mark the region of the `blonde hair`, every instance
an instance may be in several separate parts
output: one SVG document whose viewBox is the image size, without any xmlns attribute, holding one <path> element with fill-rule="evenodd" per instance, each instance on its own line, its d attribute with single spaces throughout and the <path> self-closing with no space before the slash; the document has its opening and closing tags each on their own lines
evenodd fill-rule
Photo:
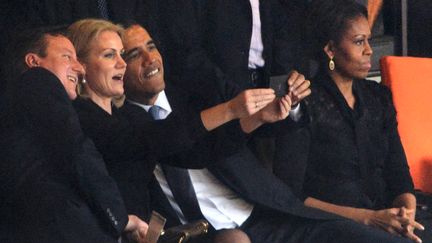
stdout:
<svg viewBox="0 0 432 243">
<path fill-rule="evenodd" d="M 116 25 L 109 21 L 101 19 L 83 19 L 78 21 L 77 21 L 70 25 L 67 31 L 67 35 L 73 44 L 76 50 L 77 56 L 80 61 L 85 61 L 89 53 L 92 41 L 99 37 L 101 32 L 108 31 L 112 31 L 118 33 L 121 38 L 125 29 L 120 25 Z"/>
<path fill-rule="evenodd" d="M 68 27 L 66 35 L 70 40 L 75 47 L 78 59 L 81 63 L 85 63 L 88 56 L 91 48 L 91 44 L 102 32 L 107 31 L 112 31 L 117 33 L 121 38 L 125 29 L 120 25 L 116 25 L 109 21 L 101 19 L 93 19 L 89 18 L 87 19 L 83 19 L 75 22 Z M 85 97 L 86 95 L 82 82 L 78 82 L 77 88 L 77 92 L 80 96 Z"/>
</svg>

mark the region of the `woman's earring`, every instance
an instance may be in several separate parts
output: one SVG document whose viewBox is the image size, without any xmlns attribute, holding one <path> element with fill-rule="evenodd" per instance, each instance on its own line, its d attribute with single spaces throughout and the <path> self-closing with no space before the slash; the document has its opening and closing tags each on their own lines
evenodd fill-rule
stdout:
<svg viewBox="0 0 432 243">
<path fill-rule="evenodd" d="M 329 62 L 328 65 L 329 70 L 332 71 L 335 69 L 335 64 L 332 57 L 331 57 Z"/>
<path fill-rule="evenodd" d="M 82 77 L 81 83 L 84 84 L 87 82 L 85 78 L 86 77 Z"/>
</svg>

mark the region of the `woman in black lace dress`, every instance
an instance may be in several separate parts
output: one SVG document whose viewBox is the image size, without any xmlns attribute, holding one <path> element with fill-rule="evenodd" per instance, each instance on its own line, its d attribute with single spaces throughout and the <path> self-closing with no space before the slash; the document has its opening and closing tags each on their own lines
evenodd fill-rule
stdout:
<svg viewBox="0 0 432 243">
<path fill-rule="evenodd" d="M 282 127 L 277 143 L 277 152 L 274 171 L 278 176 L 292 187 L 304 201 L 306 205 L 341 215 L 361 223 L 381 228 L 393 234 L 402 235 L 418 242 L 422 241 L 413 231 L 424 228 L 415 221 L 416 200 L 413 191 L 413 185 L 403 148 L 401 144 L 397 129 L 396 113 L 389 89 L 373 81 L 366 80 L 371 64 L 372 50 L 368 41 L 371 34 L 367 19 L 367 10 L 361 5 L 350 0 L 319 0 L 312 2 L 309 11 L 308 26 L 309 38 L 314 56 L 320 64 L 320 71 L 312 80 L 312 94 L 304 101 L 303 118 L 300 127 Z"/>
</svg>

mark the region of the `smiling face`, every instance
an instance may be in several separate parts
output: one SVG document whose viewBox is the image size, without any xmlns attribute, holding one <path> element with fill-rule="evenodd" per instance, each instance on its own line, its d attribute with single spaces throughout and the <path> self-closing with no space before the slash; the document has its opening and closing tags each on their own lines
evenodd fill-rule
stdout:
<svg viewBox="0 0 432 243">
<path fill-rule="evenodd" d="M 130 98 L 137 101 L 146 103 L 154 101 L 159 93 L 165 88 L 163 63 L 162 58 L 154 42 L 146 30 L 138 25 L 134 25 L 126 30 L 123 37 L 123 41 L 125 49 L 125 54 L 124 56 L 128 66 L 125 75 L 125 85 L 126 95 Z"/>
<path fill-rule="evenodd" d="M 45 68 L 53 73 L 58 77 L 65 89 L 70 99 L 75 99 L 77 95 L 76 90 L 77 82 L 79 77 L 83 75 L 83 68 L 77 60 L 75 49 L 70 41 L 66 37 L 62 36 L 55 36 L 47 35 L 46 38 L 47 45 L 45 57 L 36 57 L 36 62 L 38 66 Z"/>
<path fill-rule="evenodd" d="M 341 77 L 346 80 L 359 79 L 366 78 L 371 66 L 371 60 L 372 50 L 369 43 L 369 39 L 371 34 L 367 19 L 364 16 L 360 16 L 348 22 L 348 26 L 338 43 L 331 42 L 326 46 L 325 50 L 329 58 L 332 57 L 336 65 L 334 72 L 336 75 Z"/>
<path fill-rule="evenodd" d="M 90 50 L 85 60 L 81 60 L 86 71 L 86 75 L 87 85 L 84 86 L 86 91 L 92 99 L 96 96 L 103 99 L 110 99 L 122 95 L 124 91 L 123 86 L 123 78 L 126 68 L 126 64 L 122 58 L 121 55 L 123 51 L 123 47 L 119 34 L 113 31 L 103 31 L 94 39 L 90 43 Z"/>
</svg>

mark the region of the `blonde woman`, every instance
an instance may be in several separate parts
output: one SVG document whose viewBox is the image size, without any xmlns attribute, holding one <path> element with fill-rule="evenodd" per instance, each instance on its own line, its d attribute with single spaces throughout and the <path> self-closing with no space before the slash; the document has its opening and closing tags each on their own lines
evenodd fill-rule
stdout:
<svg viewBox="0 0 432 243">
<path fill-rule="evenodd" d="M 123 78 L 127 67 L 122 57 L 123 47 L 121 37 L 123 28 L 106 20 L 86 19 L 73 23 L 68 30 L 69 36 L 77 51 L 78 58 L 85 70 L 85 82 L 83 82 L 83 92 L 86 97 L 79 98 L 73 103 L 79 115 L 81 124 L 85 133 L 92 138 L 98 149 L 103 155 L 110 173 L 116 180 L 122 192 L 129 211 L 148 220 L 150 200 L 147 185 L 153 178 L 153 172 L 157 158 L 165 157 L 178 152 L 189 149 L 194 143 L 209 131 L 231 120 L 244 117 L 258 111 L 274 100 L 274 91 L 270 89 L 259 89 L 242 93 L 235 98 L 227 102 L 196 113 L 190 112 L 186 119 L 174 116 L 162 121 L 155 122 L 135 121 L 128 121 L 112 104 L 113 98 L 123 95 Z M 226 239 L 232 237 L 244 238 L 247 243 L 247 236 L 239 230 L 223 232 L 224 236 L 215 239 Z M 172 161 L 173 165 L 185 167 L 202 168 L 205 164 L 188 161 Z M 290 107 L 289 103 L 285 101 L 285 106 Z M 284 114 L 288 114 L 289 107 Z"/>
</svg>

